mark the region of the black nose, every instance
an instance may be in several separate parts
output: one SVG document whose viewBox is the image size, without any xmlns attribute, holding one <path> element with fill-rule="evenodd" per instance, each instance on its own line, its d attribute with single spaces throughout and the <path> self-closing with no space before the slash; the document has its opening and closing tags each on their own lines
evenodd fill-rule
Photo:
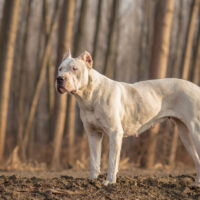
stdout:
<svg viewBox="0 0 200 200">
<path fill-rule="evenodd" d="M 60 76 L 58 76 L 56 80 L 57 80 L 58 83 L 63 83 L 65 79 L 64 77 Z"/>
</svg>

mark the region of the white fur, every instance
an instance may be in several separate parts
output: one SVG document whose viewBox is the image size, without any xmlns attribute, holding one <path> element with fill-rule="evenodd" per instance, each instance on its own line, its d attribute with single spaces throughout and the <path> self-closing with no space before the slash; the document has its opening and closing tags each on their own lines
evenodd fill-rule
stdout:
<svg viewBox="0 0 200 200">
<path fill-rule="evenodd" d="M 137 135 L 143 132 L 149 128 L 158 120 L 162 118 L 169 117 L 173 118 L 178 127 L 181 140 L 192 157 L 196 166 L 197 174 L 196 184 L 200 184 L 200 88 L 196 85 L 190 82 L 184 80 L 171 78 L 144 81 L 133 84 L 129 84 L 121 82 L 114 81 L 104 76 L 93 69 L 89 69 L 82 59 L 79 57 L 75 59 L 68 58 L 62 62 L 63 72 L 59 72 L 59 75 L 67 76 L 73 90 L 76 98 L 80 107 L 81 114 L 81 118 L 88 136 L 90 151 L 91 178 L 96 178 L 100 172 L 101 145 L 103 134 L 109 135 L 109 157 L 107 177 L 103 184 L 115 183 L 118 169 L 122 139 L 125 136 Z M 71 72 L 71 65 L 78 67 L 78 72 Z"/>
</svg>

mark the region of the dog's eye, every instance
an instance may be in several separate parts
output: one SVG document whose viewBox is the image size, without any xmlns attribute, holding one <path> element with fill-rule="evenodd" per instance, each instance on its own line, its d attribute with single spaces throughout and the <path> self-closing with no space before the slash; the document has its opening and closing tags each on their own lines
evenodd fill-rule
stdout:
<svg viewBox="0 0 200 200">
<path fill-rule="evenodd" d="M 78 70 L 78 68 L 74 67 L 72 67 L 73 72 L 74 71 Z"/>
<path fill-rule="evenodd" d="M 62 67 L 61 68 L 60 66 L 59 71 L 62 71 Z"/>
</svg>

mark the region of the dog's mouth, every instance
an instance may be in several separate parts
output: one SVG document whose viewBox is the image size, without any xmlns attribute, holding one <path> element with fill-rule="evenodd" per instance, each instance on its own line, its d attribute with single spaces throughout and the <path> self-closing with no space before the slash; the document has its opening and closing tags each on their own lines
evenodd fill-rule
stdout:
<svg viewBox="0 0 200 200">
<path fill-rule="evenodd" d="M 62 86 L 57 86 L 57 89 L 60 94 L 63 94 L 68 91 Z"/>
<path fill-rule="evenodd" d="M 76 90 L 72 90 L 70 91 L 65 88 L 66 87 L 60 86 L 58 84 L 57 89 L 60 94 L 63 94 L 67 92 L 67 93 L 75 95 L 73 94 L 76 94 Z"/>
<path fill-rule="evenodd" d="M 76 90 L 72 90 L 70 93 L 74 95 L 77 93 Z"/>
</svg>

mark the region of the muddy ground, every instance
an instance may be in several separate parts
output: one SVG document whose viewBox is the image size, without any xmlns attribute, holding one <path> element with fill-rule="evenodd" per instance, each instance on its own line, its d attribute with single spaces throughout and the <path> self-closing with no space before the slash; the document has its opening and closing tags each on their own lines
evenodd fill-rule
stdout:
<svg viewBox="0 0 200 200">
<path fill-rule="evenodd" d="M 103 174 L 95 181 L 88 178 L 89 173 L 88 171 L 70 170 L 58 172 L 40 171 L 0 171 L 0 199 L 67 199 L 139 199 L 200 199 L 200 188 L 193 186 L 195 178 L 195 170 L 151 170 L 131 169 L 129 170 L 121 170 L 117 180 L 117 184 L 108 186 L 106 187 L 101 184 L 105 178 L 105 174 Z"/>
</svg>

